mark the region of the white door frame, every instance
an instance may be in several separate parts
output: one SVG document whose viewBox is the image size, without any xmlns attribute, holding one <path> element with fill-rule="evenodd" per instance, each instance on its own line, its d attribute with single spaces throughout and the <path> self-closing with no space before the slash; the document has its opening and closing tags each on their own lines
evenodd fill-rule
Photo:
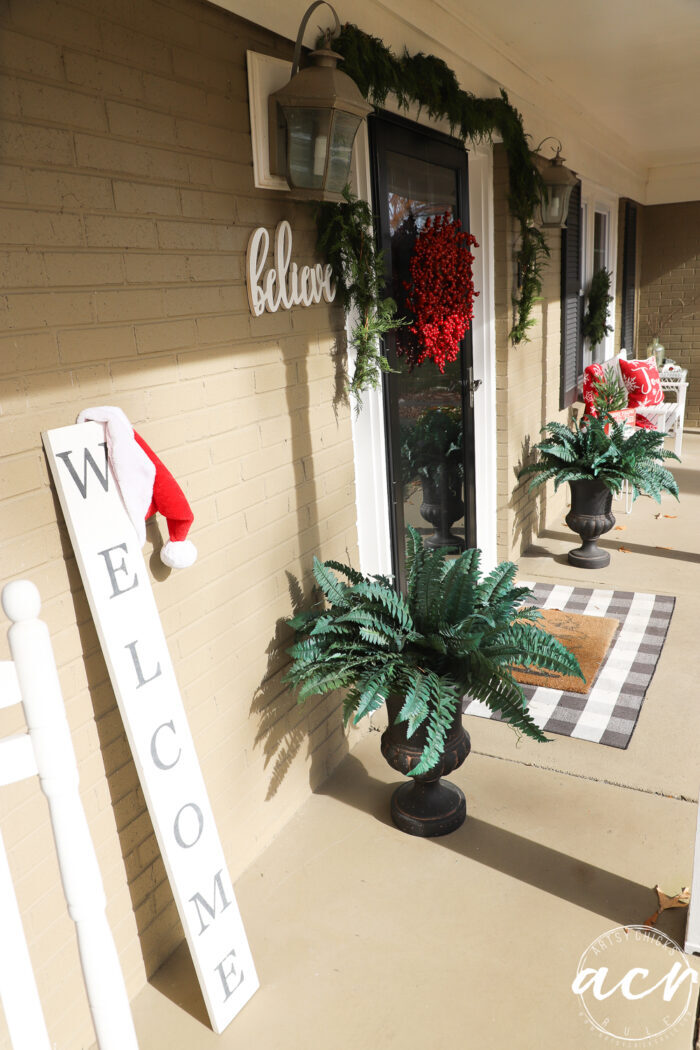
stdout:
<svg viewBox="0 0 700 1050">
<path fill-rule="evenodd" d="M 582 259 L 582 286 L 585 294 L 588 290 L 593 273 L 593 261 L 595 216 L 597 212 L 605 215 L 607 220 L 606 241 L 606 258 L 605 267 L 611 274 L 611 293 L 614 299 L 609 308 L 607 321 L 613 330 L 603 339 L 603 359 L 608 360 L 614 356 L 617 276 L 617 234 L 619 197 L 611 192 L 589 180 L 583 179 L 581 187 L 582 228 L 581 233 Z M 583 363 L 584 367 L 592 362 L 592 350 L 587 340 L 584 348 Z"/>
<path fill-rule="evenodd" d="M 482 567 L 490 570 L 497 562 L 495 314 L 494 304 L 493 203 L 493 154 L 492 145 L 470 145 L 468 166 L 470 230 L 478 242 L 473 269 L 475 286 L 480 294 L 474 299 L 474 318 L 472 324 L 473 376 L 482 382 L 474 397 L 476 525 L 477 544 L 482 552 Z M 358 538 L 361 572 L 390 574 L 392 569 L 390 517 L 383 396 L 380 388 L 364 392 L 359 410 L 354 404 L 352 420 L 355 466 Z M 356 139 L 353 160 L 353 192 L 372 206 L 370 159 L 367 128 L 364 124 Z M 353 353 L 349 352 L 349 369 L 354 367 Z M 348 335 L 354 319 L 347 317 Z"/>
</svg>

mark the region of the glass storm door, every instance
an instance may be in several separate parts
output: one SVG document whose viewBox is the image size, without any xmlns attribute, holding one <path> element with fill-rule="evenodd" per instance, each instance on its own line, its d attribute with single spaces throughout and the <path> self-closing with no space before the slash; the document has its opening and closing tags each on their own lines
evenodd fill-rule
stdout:
<svg viewBox="0 0 700 1050">
<path fill-rule="evenodd" d="M 385 338 L 385 353 L 395 373 L 386 375 L 384 387 L 394 573 L 402 590 L 405 586 L 405 531 L 408 524 L 416 528 L 430 547 L 448 547 L 453 554 L 476 544 L 475 517 L 474 440 L 471 330 L 467 330 L 456 360 L 445 364 L 444 375 L 430 357 L 411 367 L 416 355 L 407 332 L 399 330 Z M 460 220 L 463 230 L 468 230 L 467 152 L 456 140 L 397 117 L 378 113 L 370 118 L 370 138 L 373 172 L 373 187 L 378 243 L 383 252 L 388 294 L 397 302 L 400 316 L 406 314 L 406 289 L 414 246 L 428 219 L 448 214 Z"/>
</svg>

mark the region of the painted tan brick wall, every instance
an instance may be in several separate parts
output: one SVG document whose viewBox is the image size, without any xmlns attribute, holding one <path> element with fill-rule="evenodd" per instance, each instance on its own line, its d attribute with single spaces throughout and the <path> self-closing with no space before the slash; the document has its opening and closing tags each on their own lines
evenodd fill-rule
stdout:
<svg viewBox="0 0 700 1050">
<path fill-rule="evenodd" d="M 666 348 L 667 354 L 688 370 L 689 384 L 685 422 L 688 427 L 700 427 L 700 237 L 700 201 L 652 206 L 640 210 L 643 239 L 640 282 L 637 352 L 642 357 L 653 336 L 658 336 Z"/>
<path fill-rule="evenodd" d="M 494 231 L 498 430 L 497 470 L 498 536 L 499 557 L 515 560 L 547 524 L 557 521 L 565 505 L 565 492 L 561 489 L 555 496 L 550 485 L 538 495 L 528 492 L 528 481 L 518 482 L 516 473 L 530 458 L 529 450 L 540 438 L 540 429 L 551 419 L 566 421 L 568 413 L 559 411 L 561 314 L 560 297 L 561 238 L 560 231 L 547 231 L 550 258 L 545 264 L 542 297 L 533 314 L 536 324 L 530 331 L 529 340 L 517 346 L 511 345 L 508 335 L 513 323 L 513 298 L 516 278 L 514 254 L 517 244 L 516 227 L 507 208 L 508 175 L 505 151 L 498 145 L 494 150 Z"/>
<path fill-rule="evenodd" d="M 0 582 L 25 576 L 39 585 L 54 646 L 81 774 L 81 791 L 107 891 L 109 914 L 131 995 L 180 942 L 181 930 L 75 563 L 48 475 L 39 432 L 72 423 L 80 409 L 95 404 L 118 404 L 176 475 L 193 505 L 199 560 L 192 569 L 170 573 L 152 553 L 163 541 L 164 522 L 149 525 L 145 555 L 233 881 L 348 749 L 336 705 L 317 701 L 299 709 L 281 683 L 280 620 L 291 613 L 290 578 L 295 575 L 308 595 L 313 554 L 357 561 L 350 411 L 335 395 L 341 385 L 343 313 L 326 305 L 251 319 L 243 278 L 245 247 L 252 228 L 291 219 L 298 261 L 314 259 L 313 208 L 253 189 L 245 65 L 247 47 L 290 57 L 290 45 L 198 0 L 2 0 L 0 9 Z M 0 824 L 8 847 L 53 1040 L 64 1050 L 93 1042 L 71 924 L 65 914 L 44 800 L 33 783 L 0 792 Z M 21 725 L 15 713 L 2 715 L 1 732 Z M 7 657 L 4 620 L 0 625 L 0 658 Z M 0 1020 L 0 1049 L 10 1045 Z"/>
</svg>

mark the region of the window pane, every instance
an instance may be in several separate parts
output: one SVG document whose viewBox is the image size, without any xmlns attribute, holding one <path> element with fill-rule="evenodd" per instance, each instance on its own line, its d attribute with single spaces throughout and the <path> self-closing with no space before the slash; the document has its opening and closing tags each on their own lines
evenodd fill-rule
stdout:
<svg viewBox="0 0 700 1050">
<path fill-rule="evenodd" d="M 594 219 L 593 273 L 608 266 L 607 255 L 607 214 L 596 211 Z"/>
<path fill-rule="evenodd" d="M 402 484 L 405 524 L 418 528 L 430 546 L 449 546 L 454 552 L 464 546 L 465 533 L 464 506 L 464 425 L 462 415 L 461 369 L 460 359 L 446 364 L 444 375 L 429 358 L 409 371 L 407 356 L 400 356 L 402 374 L 394 377 L 398 403 Z M 388 217 L 391 236 L 391 261 L 393 294 L 403 315 L 410 314 L 405 305 L 407 285 L 410 279 L 410 263 L 416 239 L 430 217 L 457 213 L 457 176 L 454 169 L 388 151 L 387 158 Z M 410 357 L 410 332 L 401 329 L 397 334 L 397 348 L 404 346 Z"/>
<path fill-rule="evenodd" d="M 332 127 L 327 179 L 326 188 L 334 192 L 342 192 L 345 185 L 348 181 L 354 139 L 360 123 L 360 117 L 344 112 L 335 112 Z"/>
<path fill-rule="evenodd" d="M 329 110 L 300 107 L 289 107 L 284 110 L 287 121 L 287 142 L 289 177 L 292 185 L 305 188 L 318 188 L 323 184 L 330 118 Z"/>
</svg>

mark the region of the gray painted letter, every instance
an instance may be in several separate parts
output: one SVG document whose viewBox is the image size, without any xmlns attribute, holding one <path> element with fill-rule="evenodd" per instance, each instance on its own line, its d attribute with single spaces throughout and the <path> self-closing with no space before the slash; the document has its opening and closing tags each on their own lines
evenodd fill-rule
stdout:
<svg viewBox="0 0 700 1050">
<path fill-rule="evenodd" d="M 89 449 L 84 448 L 84 457 L 83 480 L 80 479 L 70 459 L 73 450 L 55 454 L 65 463 L 71 477 L 79 491 L 83 499 L 87 499 L 87 484 L 88 462 L 100 482 L 104 491 L 108 492 L 108 455 L 106 442 L 101 442 L 100 447 L 104 448 L 104 475 L 95 462 Z"/>
<path fill-rule="evenodd" d="M 220 896 L 222 904 L 221 911 L 224 911 L 231 903 L 226 897 L 223 887 L 222 880 L 222 869 L 217 872 L 214 881 L 213 898 L 211 906 L 208 902 L 200 893 L 196 893 L 190 898 L 190 902 L 194 903 L 201 926 L 198 936 L 204 933 L 209 926 L 209 923 L 203 920 L 202 915 L 201 908 L 203 908 L 213 921 L 216 917 L 216 904 L 217 890 Z"/>
<path fill-rule="evenodd" d="M 163 728 L 169 728 L 175 736 L 176 734 L 173 720 L 164 723 L 157 727 L 152 736 L 151 743 L 151 753 L 152 759 L 156 767 L 162 770 L 168 770 L 173 768 L 178 762 L 182 752 L 181 747 L 178 751 L 176 756 L 173 761 L 167 763 L 162 760 L 158 753 L 157 739 L 158 735 Z"/>
<path fill-rule="evenodd" d="M 127 592 L 138 586 L 138 578 L 136 574 L 129 586 L 120 589 L 116 576 L 116 572 L 122 572 L 126 574 L 128 571 L 124 557 L 117 566 L 112 564 L 111 555 L 111 551 L 120 550 L 127 551 L 127 546 L 125 542 L 98 552 L 98 554 L 104 558 L 108 574 L 112 585 L 113 591 L 110 599 Z"/>
<path fill-rule="evenodd" d="M 161 668 L 158 662 L 156 670 L 148 679 L 144 677 L 139 658 L 136 649 L 138 642 L 137 640 L 124 646 L 130 651 L 136 672 L 138 681 L 136 688 L 139 688 L 161 675 Z"/>
<path fill-rule="evenodd" d="M 190 848 L 198 842 L 201 836 L 203 829 L 203 815 L 199 807 L 194 803 L 186 803 L 178 812 L 175 819 L 173 828 L 175 840 L 180 847 L 186 849 Z M 191 809 L 195 812 L 198 825 L 197 831 L 195 837 L 189 842 L 185 842 L 180 831 L 180 820 L 183 813 L 186 809 Z"/>
<path fill-rule="evenodd" d="M 225 972 L 224 968 L 228 960 L 235 960 L 235 950 L 231 950 L 215 968 L 218 973 L 221 980 L 225 994 L 224 1001 L 228 1000 L 232 994 L 236 991 L 243 981 L 244 977 L 243 971 L 241 971 L 240 976 L 236 984 L 232 987 L 227 979 L 236 976 L 236 965 L 234 961 L 229 964 L 229 968 Z"/>
</svg>

